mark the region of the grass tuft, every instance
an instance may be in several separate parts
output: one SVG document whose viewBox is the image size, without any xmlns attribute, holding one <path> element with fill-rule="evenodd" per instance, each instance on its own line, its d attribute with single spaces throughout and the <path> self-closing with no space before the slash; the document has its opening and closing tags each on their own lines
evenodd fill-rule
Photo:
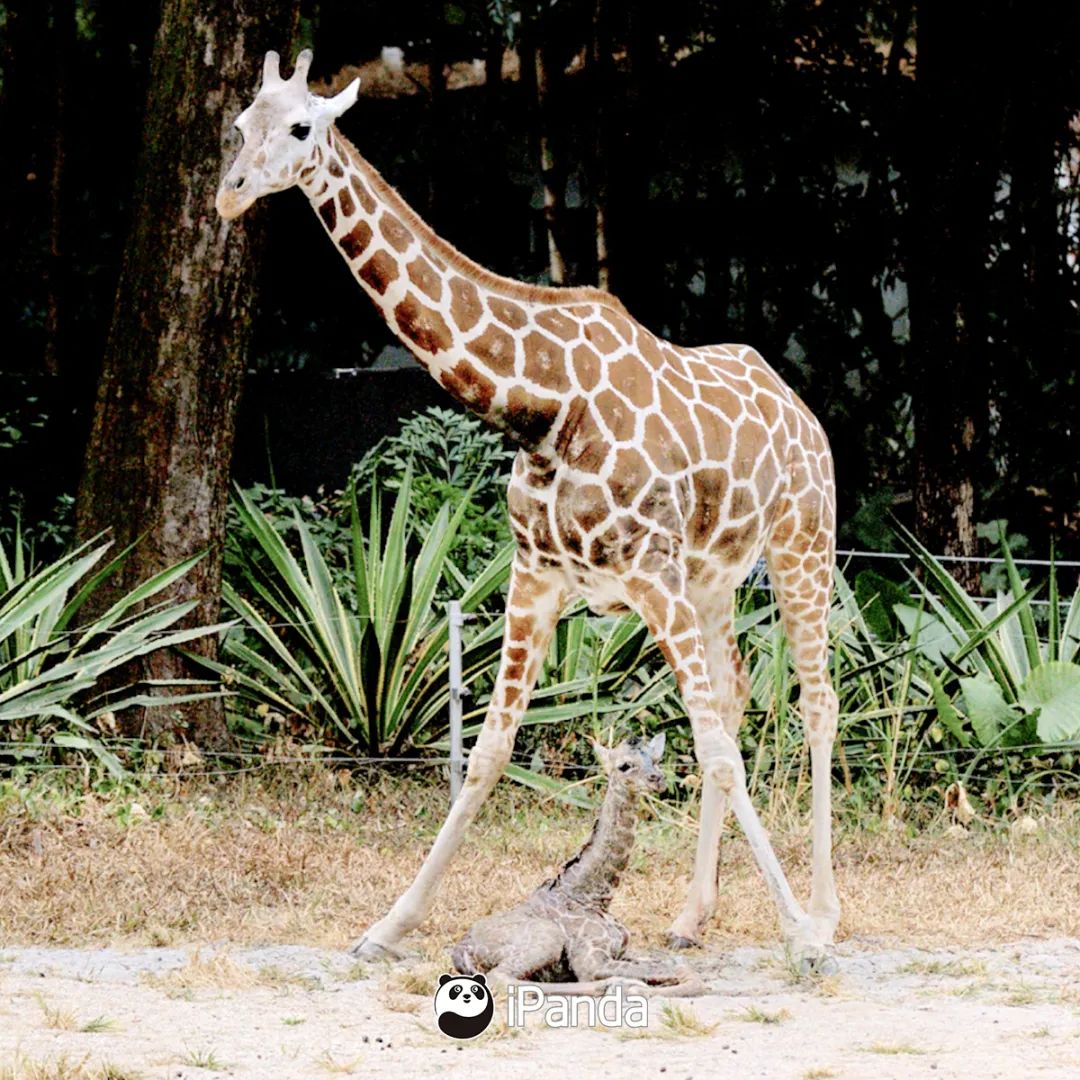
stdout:
<svg viewBox="0 0 1080 1080">
<path fill-rule="evenodd" d="M 864 1052 L 890 1056 L 910 1055 L 914 1056 L 923 1055 L 928 1052 L 909 1043 L 887 1043 L 877 1042 L 863 1048 Z"/>
<path fill-rule="evenodd" d="M 779 1024 L 791 1018 L 791 1014 L 786 1008 L 771 1012 L 752 1003 L 741 1010 L 730 1013 L 731 1017 L 743 1021 L 771 1025 Z"/>
<path fill-rule="evenodd" d="M 677 1037 L 699 1037 L 711 1035 L 718 1027 L 718 1023 L 708 1023 L 702 1020 L 693 1010 L 677 1004 L 666 1002 L 660 1008 L 660 1023 L 666 1034 Z"/>
</svg>

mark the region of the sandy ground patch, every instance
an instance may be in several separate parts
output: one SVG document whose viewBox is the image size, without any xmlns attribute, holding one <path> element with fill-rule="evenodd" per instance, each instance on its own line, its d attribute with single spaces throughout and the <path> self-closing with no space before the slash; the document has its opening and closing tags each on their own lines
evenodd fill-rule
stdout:
<svg viewBox="0 0 1080 1080">
<path fill-rule="evenodd" d="M 534 1020 L 521 1032 L 498 1023 L 473 1043 L 457 1043 L 438 1032 L 429 994 L 409 993 L 436 977 L 432 965 L 359 968 L 342 952 L 297 946 L 79 950 L 19 947 L 0 952 L 0 1077 L 148 1077 L 177 1080 L 224 1076 L 271 1080 L 336 1076 L 564 1078 L 573 1077 L 735 1077 L 1075 1077 L 1080 1067 L 1080 940 L 1021 940 L 997 949 L 932 950 L 888 947 L 884 940 L 848 941 L 839 947 L 841 974 L 818 982 L 796 982 L 776 950 L 750 947 L 700 953 L 692 960 L 709 984 L 709 995 L 670 1003 L 652 1000 L 648 1028 L 640 1032 L 595 1029 L 553 1030 Z"/>
</svg>

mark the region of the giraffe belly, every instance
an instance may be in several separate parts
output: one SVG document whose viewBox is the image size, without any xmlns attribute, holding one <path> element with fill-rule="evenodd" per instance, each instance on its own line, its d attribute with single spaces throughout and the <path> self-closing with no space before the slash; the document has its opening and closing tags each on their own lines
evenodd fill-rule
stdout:
<svg viewBox="0 0 1080 1080">
<path fill-rule="evenodd" d="M 576 585 L 578 593 L 583 597 L 591 611 L 597 615 L 627 614 L 631 609 L 626 601 L 625 594 L 620 582 L 609 579 L 597 579 L 579 576 Z"/>
</svg>

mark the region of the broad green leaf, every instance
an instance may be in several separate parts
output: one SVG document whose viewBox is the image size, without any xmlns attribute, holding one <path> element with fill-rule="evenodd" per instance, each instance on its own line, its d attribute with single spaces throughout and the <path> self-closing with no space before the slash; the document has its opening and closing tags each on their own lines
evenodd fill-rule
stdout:
<svg viewBox="0 0 1080 1080">
<path fill-rule="evenodd" d="M 1064 742 L 1080 738 L 1080 665 L 1058 661 L 1049 661 L 1032 670 L 1021 689 L 1020 700 L 1029 709 L 1039 708 L 1037 727 L 1039 738 L 1048 743 Z"/>
<path fill-rule="evenodd" d="M 507 777 L 524 786 L 540 792 L 556 799 L 584 809 L 593 809 L 593 804 L 579 786 L 544 775 L 515 764 L 508 764 L 503 772 Z"/>
<path fill-rule="evenodd" d="M 959 679 L 963 695 L 967 714 L 980 745 L 984 748 L 996 745 L 1002 735 L 1018 718 L 1018 713 L 1006 702 L 998 683 L 984 672 L 972 677 Z"/>
</svg>

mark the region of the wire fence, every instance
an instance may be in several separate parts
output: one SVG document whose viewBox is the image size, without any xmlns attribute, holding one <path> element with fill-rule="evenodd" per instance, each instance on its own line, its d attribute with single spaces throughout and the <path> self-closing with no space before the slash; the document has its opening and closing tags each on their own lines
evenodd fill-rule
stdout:
<svg viewBox="0 0 1080 1080">
<path fill-rule="evenodd" d="M 451 712 L 449 755 L 356 755 L 337 750 L 286 755 L 267 750 L 215 752 L 199 751 L 198 762 L 229 762 L 228 767 L 182 769 L 182 778 L 209 778 L 240 775 L 288 765 L 318 765 L 356 768 L 401 765 L 413 768 L 449 768 L 451 777 L 451 802 L 460 788 L 462 772 L 467 759 L 461 736 L 461 700 L 468 691 L 461 683 L 460 662 L 451 674 L 451 702 L 458 705 Z M 1050 750 L 1043 742 L 988 749 L 956 747 L 903 751 L 901 765 L 889 764 L 881 751 L 859 752 L 856 747 L 868 739 L 857 737 L 845 746 L 846 766 L 900 769 L 905 775 L 943 775 L 940 767 L 920 768 L 917 763 L 927 758 L 937 762 L 969 754 L 981 761 L 1001 760 L 1029 751 Z M 45 749 L 40 742 L 0 741 L 0 755 L 19 758 L 19 767 L 36 772 L 83 771 L 83 764 L 28 760 L 26 756 Z M 461 648 L 460 632 L 465 620 L 491 625 L 505 618 L 502 612 L 480 612 L 462 616 L 459 609 L 456 618 L 448 617 L 452 650 Z M 915 557 L 906 553 L 842 549 L 836 552 L 839 559 L 910 561 Z M 766 773 L 788 771 L 806 762 L 805 747 L 787 758 L 770 759 Z M 1080 561 L 1028 559 L 1013 559 L 1018 566 L 1062 569 L 1080 568 Z M 1006 564 L 1004 558 L 936 555 L 942 563 Z M 762 560 L 748 578 L 748 587 L 771 591 Z M 138 748 L 130 741 L 98 738 L 94 741 L 106 751 L 128 751 Z M 319 625 L 314 619 L 267 622 L 272 629 L 304 629 Z M 669 770 L 677 774 L 698 772 L 697 762 L 689 759 L 668 763 Z M 531 769 L 538 763 L 535 752 L 513 752 L 511 762 Z M 39 647 L 43 651 L 58 638 L 87 637 L 85 628 L 56 633 Z M 158 768 L 125 770 L 129 776 L 158 777 L 171 775 Z M 580 768 L 569 762 L 551 761 L 559 770 Z M 369 616 L 346 614 L 344 618 L 354 622 L 369 620 Z M 972 597 L 974 601 L 994 604 L 994 597 Z M 985 782 L 998 778 L 991 775 L 968 777 Z M 126 633 L 122 628 L 98 632 L 117 635 Z M 1080 746 L 1079 742 L 1058 745 L 1055 750 Z M 1025 781 L 1054 788 L 1054 782 Z M 1030 600 L 1047 606 L 1049 601 Z"/>
<path fill-rule="evenodd" d="M 912 561 L 915 557 L 908 553 L 842 549 L 835 552 L 838 559 L 888 560 L 893 562 Z M 750 571 L 742 588 L 772 593 L 764 560 L 760 559 Z M 1080 568 L 1080 561 L 1065 561 L 1013 558 L 1015 565 L 1062 569 Z M 942 562 L 996 565 L 1005 565 L 1006 559 L 996 557 L 973 557 L 934 555 L 934 559 Z M 317 620 L 306 619 L 266 621 L 263 625 L 274 630 L 307 629 L 321 625 Z M 505 618 L 502 612 L 481 611 L 468 613 L 463 617 L 470 622 L 495 623 Z M 88 636 L 86 628 L 58 631 L 50 634 L 50 641 Z M 347 612 L 341 618 L 353 624 L 375 621 L 375 616 Z M 996 597 L 969 595 L 971 602 L 986 605 L 996 603 Z M 94 636 L 122 635 L 127 632 L 124 628 L 95 630 Z M 1049 607 L 1052 601 L 1031 597 L 1028 602 L 1034 606 Z M 1057 602 L 1062 609 L 1068 606 L 1070 598 L 1064 597 Z M 397 625 L 405 625 L 413 620 L 407 619 L 392 620 Z M 241 621 L 225 620 L 231 625 L 242 625 Z"/>
</svg>

